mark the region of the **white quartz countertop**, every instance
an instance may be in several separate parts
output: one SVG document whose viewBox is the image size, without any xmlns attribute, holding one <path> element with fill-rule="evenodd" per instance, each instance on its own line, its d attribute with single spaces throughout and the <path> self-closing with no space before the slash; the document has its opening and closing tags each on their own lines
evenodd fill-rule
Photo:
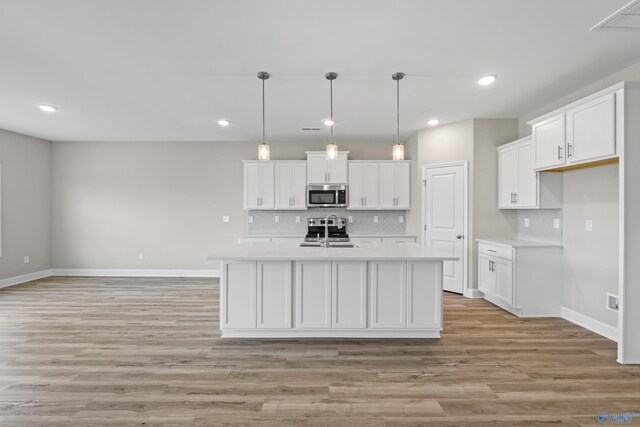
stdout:
<svg viewBox="0 0 640 427">
<path fill-rule="evenodd" d="M 415 261 L 422 260 L 433 261 L 458 260 L 458 258 L 414 243 L 379 243 L 363 245 L 352 248 L 299 247 L 297 243 L 288 242 L 280 243 L 248 243 L 232 245 L 222 253 L 209 256 L 207 260 L 331 260 L 335 259 L 344 260 L 411 260 Z"/>
<path fill-rule="evenodd" d="M 275 233 L 244 233 L 239 235 L 240 238 L 297 238 L 304 239 L 306 232 L 291 233 L 281 232 L 277 232 Z M 401 232 L 397 233 L 384 233 L 367 232 L 363 233 L 348 233 L 351 238 L 367 238 L 371 237 L 380 238 L 417 238 L 416 234 L 405 233 Z"/>
<path fill-rule="evenodd" d="M 480 239 L 475 240 L 480 243 L 485 243 L 506 246 L 514 248 L 531 248 L 540 247 L 538 248 L 547 247 L 562 247 L 562 244 L 554 243 L 543 242 L 523 240 L 516 239 L 492 238 L 484 238 Z"/>
</svg>

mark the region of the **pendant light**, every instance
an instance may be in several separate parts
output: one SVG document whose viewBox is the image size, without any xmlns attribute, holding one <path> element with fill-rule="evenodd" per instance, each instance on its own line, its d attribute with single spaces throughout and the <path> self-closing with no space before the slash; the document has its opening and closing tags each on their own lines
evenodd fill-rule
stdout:
<svg viewBox="0 0 640 427">
<path fill-rule="evenodd" d="M 330 85 L 330 139 L 329 143 L 326 148 L 327 154 L 328 159 L 335 159 L 337 156 L 338 149 L 337 145 L 333 142 L 333 128 L 335 123 L 333 119 L 333 81 L 338 77 L 337 73 L 333 72 L 328 72 L 325 76 L 328 81 L 329 79 Z"/>
<path fill-rule="evenodd" d="M 266 72 L 260 72 L 256 75 L 262 82 L 262 141 L 259 146 L 258 155 L 258 160 L 270 160 L 270 150 L 269 146 L 265 141 L 265 80 L 269 79 L 270 75 Z"/>
<path fill-rule="evenodd" d="M 400 125 L 399 123 L 400 119 L 399 106 L 400 102 L 399 87 L 400 80 L 404 78 L 405 74 L 401 72 L 397 72 L 392 75 L 392 80 L 396 81 L 397 91 L 396 101 L 397 113 L 397 124 L 396 141 L 393 147 L 392 152 L 392 156 L 393 160 L 404 160 L 404 146 L 400 142 Z"/>
</svg>

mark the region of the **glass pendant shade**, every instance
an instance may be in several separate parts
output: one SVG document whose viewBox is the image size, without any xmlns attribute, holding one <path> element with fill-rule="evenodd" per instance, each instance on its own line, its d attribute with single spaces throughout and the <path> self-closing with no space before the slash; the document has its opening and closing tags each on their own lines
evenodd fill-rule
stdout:
<svg viewBox="0 0 640 427">
<path fill-rule="evenodd" d="M 258 160 L 269 160 L 270 158 L 270 149 L 268 144 L 264 143 L 263 143 L 259 145 L 258 158 Z"/>
<path fill-rule="evenodd" d="M 338 149 L 337 145 L 336 144 L 332 142 L 333 143 L 328 144 L 326 148 L 327 150 L 327 155 L 328 159 L 334 159 L 337 157 Z"/>
<path fill-rule="evenodd" d="M 404 145 L 400 144 L 394 144 L 392 152 L 394 162 L 396 160 L 404 160 Z"/>
</svg>

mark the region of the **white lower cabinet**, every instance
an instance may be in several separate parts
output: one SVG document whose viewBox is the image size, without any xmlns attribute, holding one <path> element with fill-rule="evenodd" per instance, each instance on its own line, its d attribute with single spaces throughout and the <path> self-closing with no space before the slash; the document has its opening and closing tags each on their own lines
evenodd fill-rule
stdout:
<svg viewBox="0 0 640 427">
<path fill-rule="evenodd" d="M 375 261 L 371 263 L 371 328 L 402 328 L 406 327 L 406 267 L 407 265 L 405 261 Z"/>
<path fill-rule="evenodd" d="M 511 245 L 483 240 L 478 243 L 478 289 L 483 293 L 486 300 L 504 309 L 522 317 L 559 316 L 561 303 L 561 279 L 562 269 L 561 265 L 562 253 L 562 247 L 555 245 L 526 245 L 517 244 Z"/>
<path fill-rule="evenodd" d="M 292 269 L 291 262 L 287 261 L 257 261 L 257 328 L 290 328 L 292 325 L 291 300 L 292 294 Z"/>
<path fill-rule="evenodd" d="M 222 327 L 231 328 L 256 328 L 256 261 L 230 261 L 223 263 L 221 298 L 221 317 L 220 322 Z"/>
<path fill-rule="evenodd" d="M 367 324 L 367 282 L 366 261 L 333 261 L 332 264 L 332 328 L 366 328 Z"/>
<path fill-rule="evenodd" d="M 331 261 L 298 261 L 296 264 L 296 328 L 331 328 Z"/>
</svg>

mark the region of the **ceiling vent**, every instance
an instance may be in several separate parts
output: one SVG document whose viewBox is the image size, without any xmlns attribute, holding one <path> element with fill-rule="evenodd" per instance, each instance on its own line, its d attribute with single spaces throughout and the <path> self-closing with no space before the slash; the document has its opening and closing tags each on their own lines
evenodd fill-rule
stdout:
<svg viewBox="0 0 640 427">
<path fill-rule="evenodd" d="M 303 126 L 302 131 L 319 131 L 322 129 L 319 127 L 304 127 Z"/>
<path fill-rule="evenodd" d="M 612 30 L 625 31 L 640 31 L 640 0 L 634 0 L 629 3 L 590 29 L 590 31 Z"/>
</svg>

